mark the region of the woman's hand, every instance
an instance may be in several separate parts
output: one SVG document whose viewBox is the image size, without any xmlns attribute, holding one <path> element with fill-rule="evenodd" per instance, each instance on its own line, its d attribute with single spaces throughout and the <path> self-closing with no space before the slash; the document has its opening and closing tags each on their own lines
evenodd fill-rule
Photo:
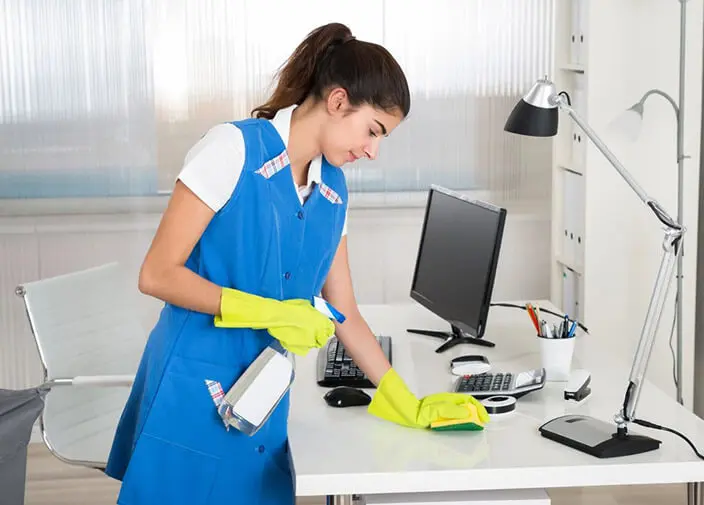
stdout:
<svg viewBox="0 0 704 505">
<path fill-rule="evenodd" d="M 469 425 L 478 430 L 482 429 L 489 420 L 489 416 L 484 406 L 472 396 L 467 394 L 446 392 L 434 394 L 419 399 L 407 388 L 408 387 L 392 367 L 383 377 L 368 408 L 369 412 L 378 417 L 401 425 L 416 428 L 428 428 L 438 421 L 457 420 Z"/>
<path fill-rule="evenodd" d="M 305 355 L 311 348 L 321 348 L 334 333 L 335 329 L 333 322 L 326 316 L 313 307 L 310 301 L 298 299 L 280 301 L 247 293 L 229 288 L 222 288 L 220 315 L 214 318 L 214 326 L 224 328 L 244 328 L 265 329 L 282 344 L 284 348 L 296 354 Z"/>
</svg>

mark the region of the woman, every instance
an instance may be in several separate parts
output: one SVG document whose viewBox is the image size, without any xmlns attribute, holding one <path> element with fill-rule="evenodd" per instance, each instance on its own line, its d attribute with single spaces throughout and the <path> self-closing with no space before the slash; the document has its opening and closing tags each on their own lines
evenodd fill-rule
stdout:
<svg viewBox="0 0 704 505">
<path fill-rule="evenodd" d="M 376 158 L 381 138 L 388 136 L 409 112 L 411 94 L 400 66 L 382 46 L 356 40 L 344 24 L 329 24 L 310 32 L 281 70 L 277 87 L 269 101 L 254 110 L 255 118 L 215 126 L 189 151 L 169 203 L 140 271 L 139 289 L 166 302 L 161 315 L 148 340 L 129 399 L 117 429 L 106 473 L 124 482 L 117 502 L 124 505 L 245 503 L 268 504 L 294 504 L 294 492 L 287 446 L 288 395 L 284 398 L 262 428 L 253 437 L 224 427 L 204 381 L 218 381 L 226 392 L 248 366 L 275 338 L 292 353 L 305 354 L 336 333 L 356 362 L 378 387 L 369 409 L 372 414 L 403 425 L 422 428 L 438 417 L 466 417 L 471 396 L 442 394 L 416 400 L 392 368 L 358 310 L 353 293 L 347 257 L 346 227 L 347 189 L 341 166 L 362 157 Z M 337 325 L 311 307 L 310 299 L 319 293 L 346 316 L 346 322 Z"/>
</svg>

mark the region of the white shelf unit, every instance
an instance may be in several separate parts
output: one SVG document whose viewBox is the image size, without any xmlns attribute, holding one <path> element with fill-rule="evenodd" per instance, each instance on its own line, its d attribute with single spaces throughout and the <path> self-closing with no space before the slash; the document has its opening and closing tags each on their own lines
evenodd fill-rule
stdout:
<svg viewBox="0 0 704 505">
<path fill-rule="evenodd" d="M 568 114 L 560 112 L 558 135 L 553 139 L 550 300 L 572 317 L 576 316 L 589 328 L 590 338 L 603 339 L 604 348 L 632 359 L 640 337 L 661 256 L 662 230 L 657 221 L 591 140 L 587 139 Z M 653 98 L 647 102 L 641 132 L 634 142 L 612 125 L 622 112 L 639 100 L 648 89 L 658 88 L 677 98 L 680 22 L 679 2 L 622 2 L 610 0 L 558 0 L 554 2 L 554 58 L 551 76 L 558 91 L 567 91 L 577 112 L 593 129 L 648 195 L 656 199 L 672 216 L 676 216 L 677 180 L 676 149 L 676 124 L 672 109 L 665 101 Z M 699 245 L 696 234 L 701 196 L 699 165 L 701 137 L 701 52 L 703 4 L 687 1 L 685 133 L 684 146 L 686 156 L 684 188 L 684 221 L 689 239 L 685 238 L 683 293 L 683 379 L 685 403 L 691 397 L 697 261 L 695 252 Z M 675 313 L 675 283 L 673 279 L 652 352 L 647 376 L 665 390 L 674 394 L 672 375 L 673 360 L 669 342 Z"/>
<path fill-rule="evenodd" d="M 584 284 L 584 253 L 586 245 L 585 228 L 585 192 L 587 139 L 577 125 L 562 113 L 559 118 L 560 126 L 553 144 L 552 199 L 552 223 L 551 300 L 571 317 L 583 319 Z M 587 108 L 589 71 L 586 67 L 588 40 L 587 25 L 588 17 L 587 0 L 561 0 L 555 3 L 555 55 L 553 80 L 558 91 L 567 91 L 573 108 L 587 120 Z"/>
</svg>

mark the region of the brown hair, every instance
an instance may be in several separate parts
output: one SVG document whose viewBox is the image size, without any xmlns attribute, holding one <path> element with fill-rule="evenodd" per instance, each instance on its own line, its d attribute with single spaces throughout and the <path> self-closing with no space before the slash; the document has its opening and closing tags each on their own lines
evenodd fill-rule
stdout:
<svg viewBox="0 0 704 505">
<path fill-rule="evenodd" d="M 317 28 L 310 32 L 279 70 L 277 86 L 268 101 L 252 110 L 254 117 L 272 119 L 278 110 L 296 104 L 300 105 L 311 94 L 317 99 L 323 98 L 323 93 L 332 87 L 338 86 L 346 89 L 351 106 L 356 106 L 366 103 L 390 113 L 399 110 L 405 118 L 410 110 L 410 94 L 407 81 L 399 64 L 384 47 L 374 43 L 356 40 L 346 25 L 338 23 L 331 23 Z"/>
</svg>

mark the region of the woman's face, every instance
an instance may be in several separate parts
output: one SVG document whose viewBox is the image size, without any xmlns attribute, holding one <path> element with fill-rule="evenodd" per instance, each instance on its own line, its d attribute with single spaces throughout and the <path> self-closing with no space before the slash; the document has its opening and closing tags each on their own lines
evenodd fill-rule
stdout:
<svg viewBox="0 0 704 505">
<path fill-rule="evenodd" d="M 380 140 L 390 134 L 402 120 L 401 113 L 392 114 L 365 104 L 358 107 L 351 107 L 347 99 L 347 93 L 342 89 L 332 91 L 327 101 L 328 117 L 328 122 L 323 129 L 321 141 L 321 150 L 326 159 L 332 164 L 339 167 L 365 157 L 373 160 L 378 156 Z"/>
</svg>

